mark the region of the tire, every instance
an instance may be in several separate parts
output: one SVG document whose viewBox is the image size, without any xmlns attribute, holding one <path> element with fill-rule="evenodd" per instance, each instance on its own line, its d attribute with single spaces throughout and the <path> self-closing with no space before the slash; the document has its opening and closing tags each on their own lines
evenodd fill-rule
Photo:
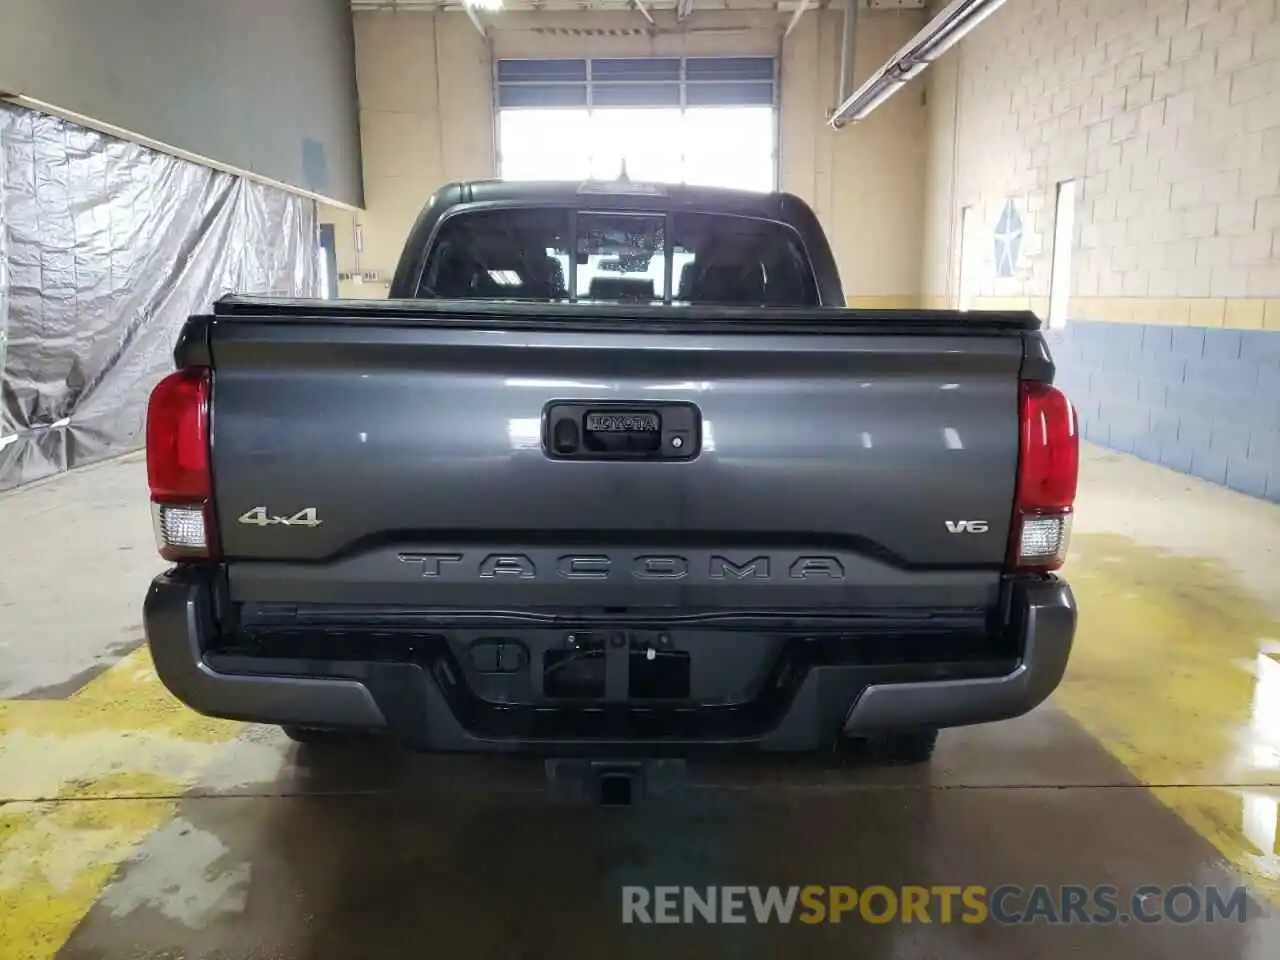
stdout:
<svg viewBox="0 0 1280 960">
<path fill-rule="evenodd" d="M 328 744 L 341 742 L 348 738 L 342 731 L 326 728 L 299 726 L 282 726 L 282 731 L 292 741 L 303 744 Z"/>
<path fill-rule="evenodd" d="M 926 763 L 931 759 L 937 743 L 938 729 L 888 734 L 872 740 L 873 755 L 885 763 L 906 765 Z"/>
<path fill-rule="evenodd" d="M 887 733 L 845 742 L 846 752 L 875 763 L 895 765 L 913 765 L 927 763 L 934 753 L 938 736 L 938 729 Z"/>
</svg>

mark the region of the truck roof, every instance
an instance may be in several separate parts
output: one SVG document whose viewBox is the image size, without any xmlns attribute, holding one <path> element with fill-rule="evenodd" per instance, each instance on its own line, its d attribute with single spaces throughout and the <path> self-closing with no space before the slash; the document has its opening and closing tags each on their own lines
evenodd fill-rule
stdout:
<svg viewBox="0 0 1280 960">
<path fill-rule="evenodd" d="M 438 190 L 432 199 L 438 201 L 447 197 L 457 204 L 494 202 L 529 203 L 575 206 L 590 202 L 592 206 L 613 209 L 683 208 L 769 219 L 790 223 L 797 217 L 813 214 L 804 200 L 786 192 L 761 192 L 714 187 L 625 180 L 515 181 L 511 180 L 483 179 L 450 183 Z"/>
</svg>

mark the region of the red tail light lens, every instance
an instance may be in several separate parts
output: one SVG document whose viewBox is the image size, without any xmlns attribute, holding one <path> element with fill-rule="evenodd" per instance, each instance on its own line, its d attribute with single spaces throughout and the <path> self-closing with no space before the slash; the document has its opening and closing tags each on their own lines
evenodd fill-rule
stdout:
<svg viewBox="0 0 1280 960">
<path fill-rule="evenodd" d="M 175 560 L 210 558 L 213 554 L 209 425 L 210 370 L 202 368 L 179 370 L 167 376 L 153 389 L 148 406 L 146 428 L 146 451 L 148 475 L 158 549 L 164 559 Z"/>
<path fill-rule="evenodd" d="M 153 389 L 147 411 L 146 444 L 148 478 L 152 499 L 184 501 L 206 499 L 210 493 L 208 426 L 209 371 L 205 369 L 179 370 L 167 376 Z"/>
<path fill-rule="evenodd" d="M 1078 484 L 1079 440 L 1074 407 L 1062 392 L 1048 383 L 1021 383 L 1019 469 L 1010 554 L 1013 566 L 1019 570 L 1055 570 L 1063 565 L 1069 543 L 1072 512 Z"/>
</svg>

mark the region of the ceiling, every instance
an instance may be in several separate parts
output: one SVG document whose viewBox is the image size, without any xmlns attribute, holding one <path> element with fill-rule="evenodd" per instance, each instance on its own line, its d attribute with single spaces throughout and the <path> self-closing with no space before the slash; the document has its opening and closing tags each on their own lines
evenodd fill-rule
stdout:
<svg viewBox="0 0 1280 960">
<path fill-rule="evenodd" d="M 474 7 L 480 12 L 492 15 L 507 11 L 626 11 L 638 9 L 635 0 L 502 0 L 501 7 L 497 8 L 496 0 L 476 0 Z M 350 0 L 353 10 L 452 11 L 465 12 L 466 6 L 457 0 Z M 801 0 L 695 0 L 695 10 L 736 10 L 793 9 Z M 638 0 L 647 10 L 676 10 L 680 5 L 679 0 Z M 826 4 L 814 2 L 809 5 L 816 7 Z"/>
<path fill-rule="evenodd" d="M 646 23 L 638 23 L 636 33 L 654 33 L 697 29 L 700 14 L 729 11 L 775 11 L 785 19 L 784 36 L 789 35 L 806 12 L 831 7 L 844 8 L 846 2 L 856 2 L 863 10 L 888 12 L 924 9 L 931 0 L 350 0 L 353 11 L 426 12 L 459 12 L 467 14 L 478 31 L 488 38 L 491 26 L 501 29 L 502 14 L 517 13 L 525 16 L 547 12 L 565 13 L 632 12 L 641 16 Z M 525 20 L 524 28 L 538 29 Z"/>
<path fill-rule="evenodd" d="M 623 11 L 644 9 L 650 11 L 676 11 L 681 20 L 703 11 L 744 10 L 775 10 L 794 13 L 798 8 L 813 9 L 842 5 L 843 0 L 470 0 L 474 9 L 490 15 L 504 11 Z M 392 10 L 434 12 L 439 10 L 465 12 L 468 6 L 458 0 L 350 0 L 353 10 Z M 927 0 L 861 0 L 862 6 L 872 9 L 922 9 Z"/>
</svg>

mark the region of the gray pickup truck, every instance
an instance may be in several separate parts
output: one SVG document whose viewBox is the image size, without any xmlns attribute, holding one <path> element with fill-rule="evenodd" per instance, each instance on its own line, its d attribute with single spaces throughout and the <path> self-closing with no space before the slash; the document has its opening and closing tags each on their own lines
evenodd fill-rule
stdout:
<svg viewBox="0 0 1280 960">
<path fill-rule="evenodd" d="M 225 299 L 187 322 L 175 351 L 177 369 L 154 389 L 147 415 L 147 467 L 160 552 L 173 566 L 153 581 L 145 602 L 145 629 L 158 675 L 177 698 L 206 715 L 281 725 L 299 741 L 376 732 L 425 751 L 527 751 L 562 757 L 668 757 L 738 747 L 772 751 L 856 750 L 903 763 L 928 759 L 940 728 L 1013 718 L 1038 705 L 1061 681 L 1077 619 L 1071 591 L 1057 575 L 1068 541 L 1078 457 L 1074 410 L 1052 383 L 1055 367 L 1031 313 L 848 310 L 829 245 L 811 209 L 796 197 L 638 184 L 448 184 L 431 198 L 412 229 L 386 301 Z"/>
</svg>

